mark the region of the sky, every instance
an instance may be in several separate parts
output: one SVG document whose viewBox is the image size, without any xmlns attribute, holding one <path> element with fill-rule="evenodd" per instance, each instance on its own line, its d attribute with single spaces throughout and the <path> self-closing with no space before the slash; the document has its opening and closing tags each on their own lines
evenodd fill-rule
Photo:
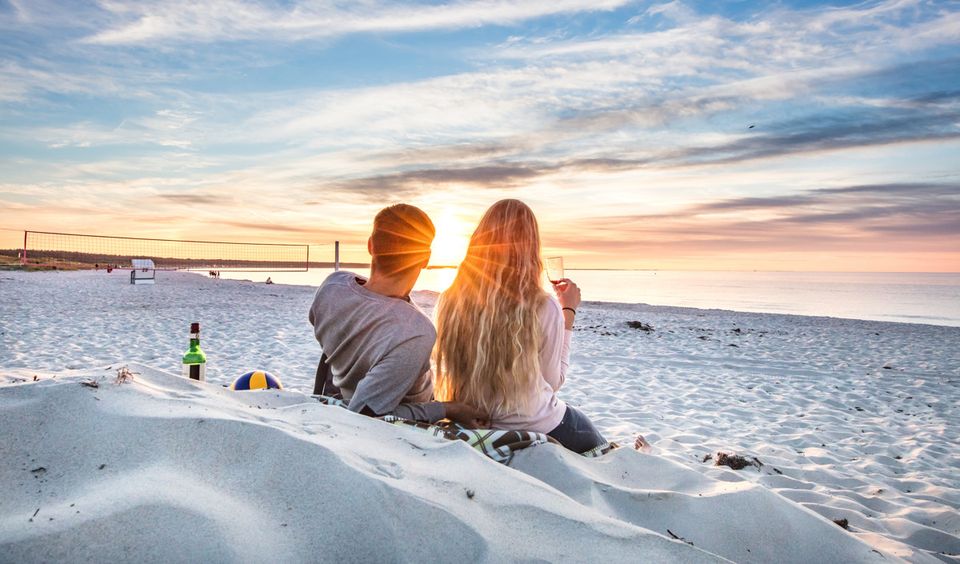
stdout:
<svg viewBox="0 0 960 564">
<path fill-rule="evenodd" d="M 546 254 L 564 256 L 567 267 L 709 270 L 960 271 L 960 3 L 904 0 L 857 2 L 637 2 L 624 0 L 354 1 L 94 1 L 0 0 L 0 247 L 17 247 L 25 229 L 108 235 L 312 244 L 311 258 L 332 255 L 332 241 L 343 241 L 343 259 L 363 261 L 373 215 L 388 203 L 405 202 L 421 206 L 438 225 L 434 264 L 455 264 L 483 211 L 500 198 L 521 198 L 538 214 Z"/>
</svg>

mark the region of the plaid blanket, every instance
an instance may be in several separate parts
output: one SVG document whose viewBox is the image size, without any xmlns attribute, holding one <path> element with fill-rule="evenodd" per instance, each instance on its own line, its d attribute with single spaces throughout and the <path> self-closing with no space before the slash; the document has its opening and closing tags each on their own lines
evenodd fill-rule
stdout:
<svg viewBox="0 0 960 564">
<path fill-rule="evenodd" d="M 444 421 L 433 424 L 403 419 L 392 415 L 388 415 L 377 418 L 391 424 L 404 426 L 448 440 L 462 440 L 481 453 L 497 462 L 509 465 L 518 450 L 553 441 L 546 434 L 531 431 L 482 429 L 470 429 L 453 422 Z M 605 443 L 581 454 L 586 457 L 598 457 L 617 447 L 613 444 Z M 334 406 L 347 407 L 347 401 L 323 395 L 312 396 L 322 403 Z"/>
</svg>

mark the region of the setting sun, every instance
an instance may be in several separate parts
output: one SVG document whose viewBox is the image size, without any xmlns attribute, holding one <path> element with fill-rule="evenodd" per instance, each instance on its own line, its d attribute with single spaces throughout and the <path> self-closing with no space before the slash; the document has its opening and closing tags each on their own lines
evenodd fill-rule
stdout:
<svg viewBox="0 0 960 564">
<path fill-rule="evenodd" d="M 456 214 L 449 210 L 445 210 L 434 219 L 436 230 L 436 236 L 432 245 L 432 254 L 430 262 L 430 266 L 458 266 L 465 257 L 470 235 L 469 226 L 463 221 L 458 218 Z"/>
</svg>

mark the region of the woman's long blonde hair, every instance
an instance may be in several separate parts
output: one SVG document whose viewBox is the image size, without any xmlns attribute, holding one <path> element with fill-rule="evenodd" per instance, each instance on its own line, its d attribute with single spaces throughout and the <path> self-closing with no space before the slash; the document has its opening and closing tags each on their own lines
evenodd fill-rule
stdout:
<svg viewBox="0 0 960 564">
<path fill-rule="evenodd" d="M 488 209 L 471 237 L 467 253 L 451 286 L 439 298 L 436 313 L 438 335 L 434 355 L 436 366 L 435 396 L 440 401 L 461 401 L 494 414 L 523 413 L 528 408 L 540 377 L 539 352 L 541 333 L 539 309 L 548 296 L 542 287 L 543 264 L 541 257 L 539 228 L 532 210 L 521 201 L 508 199 L 497 202 Z"/>
</svg>

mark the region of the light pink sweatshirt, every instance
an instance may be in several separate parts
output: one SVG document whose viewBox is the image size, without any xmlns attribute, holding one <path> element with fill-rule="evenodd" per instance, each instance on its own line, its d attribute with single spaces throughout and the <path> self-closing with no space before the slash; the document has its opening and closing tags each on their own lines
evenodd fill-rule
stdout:
<svg viewBox="0 0 960 564">
<path fill-rule="evenodd" d="M 520 414 L 493 413 L 492 418 L 492 428 L 526 430 L 547 433 L 557 427 L 563 418 L 567 405 L 557 397 L 557 393 L 564 383 L 569 365 L 570 346 L 573 332 L 564 328 L 564 319 L 561 307 L 557 300 L 551 297 L 544 303 L 539 312 L 542 327 L 539 360 L 541 373 L 537 383 L 536 396 L 531 403 L 528 412 Z"/>
</svg>

